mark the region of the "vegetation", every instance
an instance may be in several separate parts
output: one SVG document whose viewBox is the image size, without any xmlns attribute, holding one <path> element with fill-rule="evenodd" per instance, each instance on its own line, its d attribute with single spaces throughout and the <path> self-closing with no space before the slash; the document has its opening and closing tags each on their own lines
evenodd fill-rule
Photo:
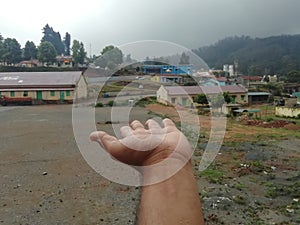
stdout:
<svg viewBox="0 0 300 225">
<path fill-rule="evenodd" d="M 85 52 L 83 43 L 78 41 L 79 40 L 74 40 L 73 43 L 72 50 L 72 54 L 73 62 L 76 67 L 78 67 L 79 64 L 83 64 L 86 56 L 86 52 Z"/>
<path fill-rule="evenodd" d="M 40 62 L 47 63 L 53 63 L 56 59 L 56 57 L 57 53 L 55 48 L 54 45 L 47 41 L 43 41 L 38 48 L 38 59 Z"/>
<path fill-rule="evenodd" d="M 45 42 L 49 42 L 54 46 L 58 56 L 59 55 L 65 54 L 65 46 L 61 38 L 61 36 L 59 32 L 55 32 L 52 27 L 50 27 L 47 23 L 43 29 L 43 33 L 44 35 L 42 38 L 41 43 Z"/>
<path fill-rule="evenodd" d="M 218 68 L 222 68 L 224 64 L 228 64 L 232 63 L 236 60 L 238 60 L 238 69 L 240 73 L 252 75 L 263 74 L 277 74 L 284 79 L 299 83 L 300 77 L 299 75 L 295 76 L 295 72 L 290 74 L 291 71 L 297 71 L 296 74 L 300 69 L 300 57 L 299 53 L 300 49 L 300 35 L 283 35 L 279 36 L 264 38 L 250 38 L 249 36 L 231 37 L 221 40 L 213 45 L 200 48 L 193 50 L 196 54 L 203 58 L 210 67 Z"/>
<path fill-rule="evenodd" d="M 67 32 L 63 40 L 59 32 L 54 31 L 54 29 L 47 24 L 43 28 L 43 36 L 39 45 L 37 47 L 34 42 L 28 40 L 25 45 L 23 49 L 21 49 L 21 46 L 18 41 L 14 38 L 3 38 L 0 33 L 0 62 L 5 66 L 15 66 L 22 60 L 30 60 L 37 59 L 42 62 L 49 64 L 55 62 L 57 56 L 63 55 L 67 56 L 71 56 L 71 48 L 72 50 L 72 55 L 75 59 L 75 65 L 82 64 L 84 63 L 86 56 L 83 43 L 76 40 L 74 40 L 72 48 L 70 47 L 71 41 L 71 35 Z M 2 68 L 1 68 L 1 70 L 7 70 Z"/>
<path fill-rule="evenodd" d="M 3 40 L 2 40 L 1 36 L 0 38 L 0 61 L 1 61 L 5 64 L 9 65 L 13 64 L 18 63 L 21 59 L 22 54 L 21 47 L 17 40 L 13 38 L 7 38 Z"/>
<path fill-rule="evenodd" d="M 110 46 L 106 46 L 101 52 L 101 56 L 99 57 L 98 58 L 95 63 L 96 65 L 102 68 L 107 68 L 112 70 L 116 68 L 117 68 L 117 66 L 123 62 L 123 54 L 121 50 L 115 46 L 109 45 Z M 127 60 L 129 60 L 130 56 L 127 56 Z"/>
</svg>

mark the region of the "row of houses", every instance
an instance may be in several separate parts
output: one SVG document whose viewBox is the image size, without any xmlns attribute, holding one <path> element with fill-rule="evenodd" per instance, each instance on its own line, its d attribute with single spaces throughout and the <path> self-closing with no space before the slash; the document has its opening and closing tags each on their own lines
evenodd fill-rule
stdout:
<svg viewBox="0 0 300 225">
<path fill-rule="evenodd" d="M 32 98 L 35 103 L 44 103 L 73 102 L 74 97 L 78 99 L 86 98 L 88 94 L 87 87 L 87 82 L 81 71 L 73 71 L 71 72 L 26 72 L 0 73 L 0 96 L 5 96 L 9 98 L 19 98 L 28 97 Z"/>
<path fill-rule="evenodd" d="M 192 107 L 194 104 L 195 97 L 200 94 L 204 94 L 208 96 L 216 95 L 220 93 L 228 93 L 231 99 L 231 104 L 238 104 L 242 105 L 257 104 L 267 102 L 271 93 L 261 92 L 249 92 L 244 86 L 240 85 L 215 86 L 162 86 L 157 90 L 157 101 L 163 104 L 167 105 L 171 104 L 172 105 L 180 105 L 184 107 Z"/>
</svg>

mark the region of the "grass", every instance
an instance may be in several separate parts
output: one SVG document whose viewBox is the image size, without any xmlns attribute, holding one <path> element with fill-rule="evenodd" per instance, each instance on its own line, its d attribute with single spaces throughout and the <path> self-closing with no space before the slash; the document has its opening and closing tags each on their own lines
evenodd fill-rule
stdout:
<svg viewBox="0 0 300 225">
<path fill-rule="evenodd" d="M 214 183 L 221 184 L 223 183 L 224 176 L 225 177 L 223 172 L 217 169 L 211 168 L 209 168 L 205 170 L 199 173 L 201 174 L 198 174 L 202 177 L 206 178 L 210 183 Z"/>
<path fill-rule="evenodd" d="M 275 199 L 276 198 L 280 196 L 289 196 L 293 198 L 299 198 L 300 196 L 300 182 L 296 182 L 294 183 L 289 185 L 268 183 L 268 185 L 266 185 L 267 189 L 265 196 L 269 198 Z"/>
</svg>

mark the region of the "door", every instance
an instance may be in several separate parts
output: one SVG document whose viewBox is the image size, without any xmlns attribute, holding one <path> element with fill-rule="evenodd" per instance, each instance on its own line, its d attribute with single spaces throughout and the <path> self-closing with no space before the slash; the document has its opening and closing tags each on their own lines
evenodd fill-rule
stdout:
<svg viewBox="0 0 300 225">
<path fill-rule="evenodd" d="M 184 108 L 187 104 L 187 98 L 182 98 L 182 106 L 184 106 Z"/>
<path fill-rule="evenodd" d="M 60 100 L 64 100 L 65 96 L 65 95 L 64 91 L 60 91 Z"/>
<path fill-rule="evenodd" d="M 36 92 L 37 98 L 37 100 L 42 100 L 42 91 L 38 91 Z"/>
</svg>

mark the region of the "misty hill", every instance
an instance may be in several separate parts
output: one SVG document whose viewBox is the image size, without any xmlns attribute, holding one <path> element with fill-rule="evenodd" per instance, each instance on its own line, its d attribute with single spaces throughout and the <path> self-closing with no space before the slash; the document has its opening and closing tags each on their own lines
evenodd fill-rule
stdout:
<svg viewBox="0 0 300 225">
<path fill-rule="evenodd" d="M 248 36 L 234 37 L 229 37 L 219 41 L 212 45 L 193 50 L 199 56 L 212 68 L 218 69 L 222 69 L 224 64 L 233 64 L 236 59 L 238 61 L 239 69 L 238 69 L 240 73 L 252 75 L 257 74 L 281 74 L 283 75 L 294 70 L 300 70 L 300 35 L 284 35 L 280 36 L 276 36 L 265 38 L 252 38 Z"/>
</svg>

